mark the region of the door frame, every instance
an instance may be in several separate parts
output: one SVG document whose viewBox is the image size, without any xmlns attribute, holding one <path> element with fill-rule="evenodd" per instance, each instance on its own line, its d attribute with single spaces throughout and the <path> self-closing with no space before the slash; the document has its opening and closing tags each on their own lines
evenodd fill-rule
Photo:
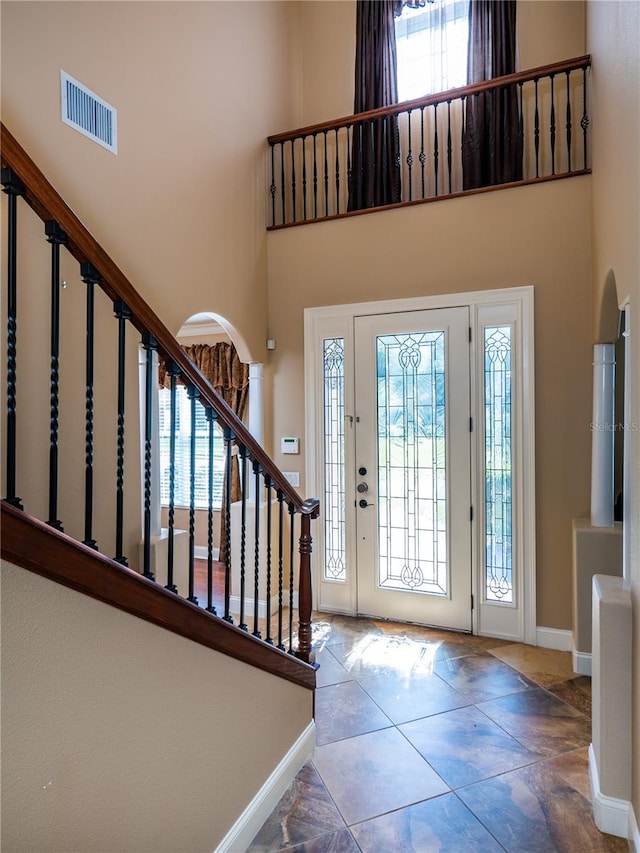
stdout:
<svg viewBox="0 0 640 853">
<path fill-rule="evenodd" d="M 322 423 L 323 374 L 320 342 L 328 337 L 344 338 L 345 364 L 353 365 L 353 318 L 360 316 L 468 306 L 470 311 L 471 341 L 470 346 L 470 382 L 471 410 L 474 427 L 471 445 L 471 497 L 474 510 L 472 528 L 472 593 L 474 598 L 472 633 L 536 644 L 535 450 L 534 359 L 534 286 L 518 287 L 309 308 L 304 313 L 305 422 L 306 438 L 305 470 L 307 493 L 319 496 L 322 506 L 324 493 Z M 484 452 L 482 397 L 483 377 L 482 350 L 478 346 L 483 326 L 506 323 L 512 325 L 514 376 L 512 403 L 513 413 L 513 455 L 519 475 L 513 487 L 514 585 L 517 600 L 511 605 L 486 601 L 482 591 L 483 507 L 484 483 L 479 471 Z M 330 603 L 318 593 L 322 590 L 321 563 L 312 556 L 314 576 L 314 609 L 356 615 L 356 571 L 337 587 Z M 346 554 L 354 554 L 355 538 L 354 508 L 346 507 Z M 348 417 L 353 411 L 354 398 L 353 375 L 345 369 L 345 412 Z M 355 494 L 355 469 L 348 463 L 345 467 L 345 486 L 347 493 Z M 354 454 L 354 431 L 345 427 L 345 454 L 348 461 Z M 322 520 L 316 527 L 314 554 L 324 553 Z"/>
</svg>

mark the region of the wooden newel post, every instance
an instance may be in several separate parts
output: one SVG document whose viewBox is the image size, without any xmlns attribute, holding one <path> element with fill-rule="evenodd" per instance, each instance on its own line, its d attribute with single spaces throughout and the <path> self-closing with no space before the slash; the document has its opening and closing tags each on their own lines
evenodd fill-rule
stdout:
<svg viewBox="0 0 640 853">
<path fill-rule="evenodd" d="M 301 517 L 301 533 L 299 543 L 299 600 L 298 609 L 299 615 L 298 638 L 298 648 L 294 655 L 307 663 L 311 663 L 311 650 L 312 628 L 311 620 L 312 602 L 311 571 L 312 538 L 310 530 L 311 516 L 303 513 Z"/>
</svg>

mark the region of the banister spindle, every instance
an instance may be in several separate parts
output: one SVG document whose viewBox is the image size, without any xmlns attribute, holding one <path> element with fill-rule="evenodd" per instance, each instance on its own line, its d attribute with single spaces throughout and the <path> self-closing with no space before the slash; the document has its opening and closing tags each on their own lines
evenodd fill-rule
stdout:
<svg viewBox="0 0 640 853">
<path fill-rule="evenodd" d="M 336 214 L 340 214 L 340 176 L 339 153 L 339 146 L 338 127 L 335 130 L 335 145 L 336 149 L 335 162 L 335 176 L 336 198 Z"/>
<path fill-rule="evenodd" d="M 190 462 L 189 493 L 189 511 L 188 534 L 189 538 L 188 549 L 188 595 L 187 600 L 194 604 L 198 605 L 198 600 L 195 594 L 195 476 L 196 454 L 196 408 L 200 390 L 190 384 L 187 388 L 187 396 L 190 401 Z"/>
<path fill-rule="evenodd" d="M 587 132 L 589 124 L 589 119 L 587 111 L 587 66 L 583 66 L 583 113 L 581 121 L 581 126 L 583 133 L 583 168 L 587 169 L 588 158 L 587 157 Z"/>
<path fill-rule="evenodd" d="M 260 495 L 261 489 L 260 476 L 262 471 L 262 467 L 258 461 L 254 459 L 253 464 L 253 468 L 255 488 L 255 518 L 254 541 L 254 629 L 252 633 L 256 638 L 261 638 L 261 633 L 259 630 L 259 579 L 260 557 Z"/>
<path fill-rule="evenodd" d="M 95 285 L 101 281 L 101 277 L 91 263 L 84 261 L 81 265 L 81 277 L 87 288 L 86 295 L 86 368 L 85 375 L 86 379 L 85 410 L 85 519 L 83 544 L 97 550 L 97 544 L 92 535 L 93 519 L 93 484 L 94 402 L 94 364 L 95 328 Z"/>
<path fill-rule="evenodd" d="M 4 190 L 8 197 L 7 229 L 8 233 L 7 256 L 7 397 L 6 446 L 6 501 L 22 511 L 23 506 L 20 498 L 16 496 L 16 454 L 17 444 L 16 439 L 17 381 L 17 243 L 17 197 L 24 194 L 24 185 L 12 168 L 2 168 L 1 179 Z"/>
<path fill-rule="evenodd" d="M 50 438 L 49 461 L 49 517 L 47 523 L 57 530 L 63 531 L 62 522 L 57 518 L 58 482 L 58 439 L 59 417 L 59 365 L 60 343 L 60 246 L 66 243 L 67 236 L 55 220 L 49 220 L 44 223 L 47 240 L 51 245 L 51 311 L 50 358 Z"/>
<path fill-rule="evenodd" d="M 556 134 L 555 96 L 554 87 L 554 83 L 555 75 L 550 73 L 551 93 L 550 124 L 551 161 L 552 165 L 551 174 L 555 176 L 555 156 Z"/>
<path fill-rule="evenodd" d="M 426 155 L 424 145 L 424 105 L 420 109 L 420 147 L 419 160 L 421 167 L 421 197 L 425 199 L 425 171 Z"/>
<path fill-rule="evenodd" d="M 284 141 L 280 143 L 281 161 L 281 195 L 282 217 L 282 224 L 286 224 L 286 196 L 285 173 L 285 143 Z"/>
<path fill-rule="evenodd" d="M 449 195 L 452 191 L 452 144 L 451 121 L 451 99 L 447 99 L 447 154 L 448 176 Z"/>
<path fill-rule="evenodd" d="M 571 94 L 570 87 L 570 70 L 565 71 L 566 77 L 567 92 L 566 96 L 567 100 L 566 111 L 566 129 L 567 151 L 567 171 L 571 172 L 571 156 L 572 134 Z"/>
<path fill-rule="evenodd" d="M 153 355 L 157 348 L 157 341 L 150 333 L 146 332 L 142 334 L 142 346 L 146 352 L 145 377 L 145 408 L 144 431 L 144 501 L 143 524 L 143 576 L 150 580 L 156 580 L 151 570 L 151 516 L 152 494 L 152 439 L 153 417 L 154 360 Z"/>
<path fill-rule="evenodd" d="M 525 150 L 524 141 L 524 122 L 523 99 L 523 83 L 522 81 L 518 83 L 519 89 L 519 117 L 518 130 L 519 148 L 522 160 L 522 173 L 524 177 L 524 154 Z"/>
<path fill-rule="evenodd" d="M 229 428 L 225 427 L 224 432 L 225 448 L 226 452 L 225 471 L 225 551 L 224 612 L 223 619 L 233 625 L 233 618 L 230 611 L 231 581 L 231 514 L 233 471 L 232 467 L 233 457 L 233 444 L 237 435 Z"/>
<path fill-rule="evenodd" d="M 271 223 L 274 227 L 276 224 L 276 193 L 277 189 L 275 181 L 275 172 L 274 153 L 275 145 L 271 143 L 270 150 L 271 182 L 269 186 L 269 190 L 271 197 Z"/>
<path fill-rule="evenodd" d="M 273 646 L 274 642 L 271 636 L 271 575 L 272 567 L 271 563 L 272 559 L 272 510 L 271 493 L 272 481 L 270 475 L 265 474 L 264 481 L 266 492 L 267 517 L 266 524 L 266 591 L 266 642 Z"/>
<path fill-rule="evenodd" d="M 306 152 L 306 138 L 304 135 L 302 138 L 302 187 L 303 209 L 303 220 L 307 220 L 307 175 Z"/>
<path fill-rule="evenodd" d="M 278 510 L 278 639 L 277 646 L 280 650 L 285 651 L 285 647 L 283 643 L 283 591 L 284 547 L 284 494 L 282 490 L 278 488 L 277 492 Z"/>
<path fill-rule="evenodd" d="M 325 216 L 329 215 L 328 199 L 329 195 L 328 189 L 329 185 L 328 157 L 327 140 L 327 136 L 328 130 L 323 130 L 324 144 L 324 186 L 325 208 Z"/>
<path fill-rule="evenodd" d="M 317 196 L 318 184 L 317 155 L 316 141 L 317 133 L 313 132 L 313 182 L 314 218 L 317 218 L 318 214 Z"/>
<path fill-rule="evenodd" d="M 125 438 L 125 376 L 126 354 L 126 325 L 131 316 L 130 310 L 122 300 L 117 300 L 114 304 L 114 313 L 118 323 L 118 378 L 117 401 L 117 450 L 116 473 L 116 553 L 113 560 L 127 567 L 128 561 L 123 552 L 124 548 L 124 460 Z"/>
<path fill-rule="evenodd" d="M 289 547 L 289 644 L 288 653 L 294 654 L 293 643 L 293 623 L 294 601 L 294 576 L 295 554 L 295 533 L 294 529 L 295 505 L 290 502 L 288 506 L 290 524 Z"/>
<path fill-rule="evenodd" d="M 291 139 L 291 177 L 292 199 L 292 206 L 293 222 L 296 223 L 296 181 L 295 158 L 295 139 Z"/>
<path fill-rule="evenodd" d="M 352 125 L 347 125 L 347 190 L 350 185 L 351 181 L 352 169 L 352 162 L 351 158 L 352 150 L 352 135 L 353 129 Z"/>
<path fill-rule="evenodd" d="M 177 365 L 172 359 L 166 361 L 165 368 L 170 380 L 170 414 L 169 437 L 169 496 L 168 519 L 168 547 L 167 580 L 166 588 L 172 592 L 178 593 L 178 589 L 175 583 L 174 574 L 175 550 L 175 489 L 176 455 L 177 411 L 177 381 L 180 375 L 180 371 Z"/>
<path fill-rule="evenodd" d="M 408 200 L 412 201 L 412 169 L 413 163 L 412 144 L 412 140 L 411 117 L 412 111 L 410 108 L 408 111 L 408 152 L 406 157 L 406 161 L 408 169 Z"/>
<path fill-rule="evenodd" d="M 217 414 L 212 407 L 206 406 L 205 415 L 208 425 L 208 491 L 207 516 L 207 610 L 213 614 L 217 614 L 213 601 L 213 508 L 214 464 L 214 431 Z"/>
<path fill-rule="evenodd" d="M 539 78 L 535 77 L 534 79 L 535 91 L 534 133 L 535 162 L 536 166 L 536 177 L 539 177 L 539 159 L 540 137 L 539 106 Z"/>
<path fill-rule="evenodd" d="M 241 514 L 240 551 L 240 606 L 239 627 L 243 630 L 248 631 L 248 627 L 245 621 L 246 566 L 246 519 L 248 484 L 248 451 L 245 446 L 241 446 L 239 452 L 241 463 L 241 475 L 242 491 Z"/>
<path fill-rule="evenodd" d="M 437 111 L 438 105 L 436 102 L 434 105 L 434 165 L 435 187 L 435 196 L 438 197 L 438 173 L 439 153 L 438 132 Z"/>
</svg>

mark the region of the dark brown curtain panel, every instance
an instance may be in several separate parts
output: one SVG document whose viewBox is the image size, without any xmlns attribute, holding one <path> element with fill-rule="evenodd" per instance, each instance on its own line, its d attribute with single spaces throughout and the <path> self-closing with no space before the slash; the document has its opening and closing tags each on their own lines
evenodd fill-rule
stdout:
<svg viewBox="0 0 640 853">
<path fill-rule="evenodd" d="M 467 98 L 466 105 L 465 130 L 463 140 L 463 188 L 470 189 L 522 180 L 522 142 L 519 131 L 519 118 L 517 86 L 513 85 L 497 91 L 482 93 Z M 470 0 L 469 19 L 468 83 L 475 83 L 516 72 L 516 0 Z"/>
<path fill-rule="evenodd" d="M 396 43 L 394 17 L 400 14 L 403 3 L 399 0 L 356 0 L 356 47 L 354 112 L 359 113 L 397 103 Z M 392 116 L 356 124 L 352 129 L 352 151 L 348 209 L 357 210 L 400 202 L 400 152 L 397 119 Z"/>
</svg>

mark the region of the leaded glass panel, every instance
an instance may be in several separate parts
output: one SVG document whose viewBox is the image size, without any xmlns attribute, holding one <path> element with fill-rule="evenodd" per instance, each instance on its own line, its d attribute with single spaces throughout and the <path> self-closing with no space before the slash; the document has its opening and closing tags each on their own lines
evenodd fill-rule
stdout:
<svg viewBox="0 0 640 853">
<path fill-rule="evenodd" d="M 484 328 L 485 466 L 485 595 L 487 601 L 494 602 L 513 603 L 512 548 L 512 416 L 511 399 L 512 377 L 511 371 L 512 331 L 511 326 L 495 326 Z"/>
<path fill-rule="evenodd" d="M 448 594 L 446 438 L 445 331 L 378 336 L 377 342 L 378 490 L 379 559 L 378 580 L 380 588 L 427 593 L 444 596 Z"/>
<path fill-rule="evenodd" d="M 344 387 L 344 338 L 324 339 L 323 346 L 324 397 L 323 403 L 324 421 L 324 547 L 325 554 L 324 567 L 324 579 L 329 580 L 346 581 L 345 526 L 345 482 L 344 427 L 345 416 Z"/>
</svg>

